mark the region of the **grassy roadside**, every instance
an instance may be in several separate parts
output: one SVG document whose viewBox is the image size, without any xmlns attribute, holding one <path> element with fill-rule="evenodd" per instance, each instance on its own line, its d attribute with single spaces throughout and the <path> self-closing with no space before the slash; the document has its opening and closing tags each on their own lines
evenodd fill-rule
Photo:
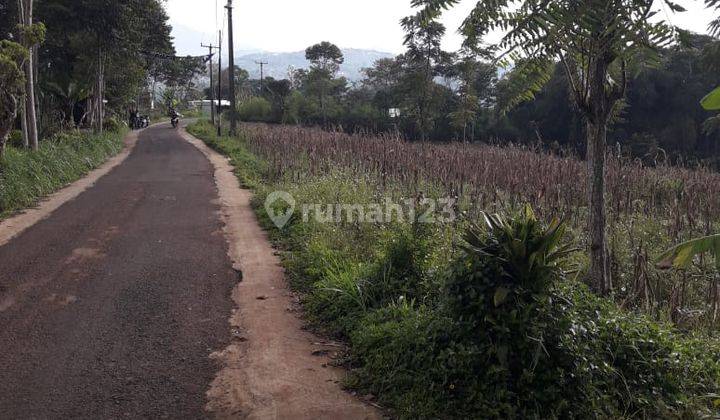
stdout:
<svg viewBox="0 0 720 420">
<path fill-rule="evenodd" d="M 469 418 L 566 417 L 570 418 L 693 417 L 719 414 L 720 344 L 709 337 L 691 337 L 642 316 L 619 310 L 613 302 L 595 297 L 551 262 L 550 246 L 533 251 L 533 269 L 519 270 L 529 249 L 547 238 L 548 230 L 526 213 L 510 218 L 505 229 L 473 229 L 468 222 L 426 225 L 396 222 L 383 224 L 306 222 L 295 216 L 282 230 L 273 226 L 264 210 L 264 200 L 272 191 L 287 191 L 300 203 L 377 203 L 377 179 L 346 176 L 342 167 L 329 166 L 324 173 L 309 173 L 302 180 L 274 173 L 262 160 L 252 154 L 243 138 L 217 138 L 209 124 L 200 121 L 188 130 L 231 160 L 242 183 L 255 191 L 257 214 L 277 245 L 286 251 L 284 261 L 293 286 L 304 293 L 303 303 L 311 321 L 351 345 L 348 363 L 352 370 L 347 385 L 363 393 L 374 395 L 399 418 Z M 456 245 L 463 236 L 478 246 L 462 248 Z M 402 186 L 397 186 L 397 198 L 403 195 Z M 506 247 L 507 242 L 523 246 Z"/>
<path fill-rule="evenodd" d="M 62 133 L 42 142 L 40 148 L 37 152 L 9 147 L 3 160 L 0 164 L 0 220 L 17 211 L 35 204 L 42 198 L 79 179 L 103 163 L 110 157 L 121 151 L 124 147 L 123 140 L 127 130 L 121 130 L 117 132 L 109 132 L 99 135 L 76 131 Z"/>
</svg>

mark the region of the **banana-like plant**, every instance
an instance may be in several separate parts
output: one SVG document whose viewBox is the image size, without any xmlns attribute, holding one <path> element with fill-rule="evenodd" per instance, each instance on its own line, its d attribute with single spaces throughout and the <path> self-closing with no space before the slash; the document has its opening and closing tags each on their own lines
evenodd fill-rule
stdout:
<svg viewBox="0 0 720 420">
<path fill-rule="evenodd" d="M 672 268 L 681 269 L 687 268 L 692 262 L 695 256 L 705 253 L 709 253 L 714 257 L 716 269 L 720 270 L 720 234 L 716 234 L 691 240 L 680 244 L 668 250 L 659 257 L 657 266 L 662 269 L 668 269 Z"/>
<path fill-rule="evenodd" d="M 91 93 L 91 87 L 87 84 L 68 78 L 47 82 L 45 87 L 51 94 L 59 99 L 63 104 L 63 121 L 74 125 L 73 113 L 76 104 L 88 98 Z"/>
<path fill-rule="evenodd" d="M 715 264 L 715 274 L 709 283 L 710 290 L 709 294 L 709 314 L 711 325 L 715 325 L 720 315 L 720 279 L 717 275 L 720 270 L 720 234 L 717 234 L 691 240 L 678 245 L 662 254 L 659 259 L 657 264 L 658 268 L 665 269 L 675 268 L 680 269 L 687 268 L 692 262 L 695 256 L 706 253 L 712 254 Z"/>
</svg>

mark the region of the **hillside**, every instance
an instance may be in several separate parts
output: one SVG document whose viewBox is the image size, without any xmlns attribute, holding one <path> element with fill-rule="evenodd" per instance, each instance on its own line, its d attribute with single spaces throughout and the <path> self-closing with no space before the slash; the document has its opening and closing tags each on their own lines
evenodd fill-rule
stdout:
<svg viewBox="0 0 720 420">
<path fill-rule="evenodd" d="M 263 61 L 268 63 L 265 67 L 265 76 L 272 77 L 278 79 L 286 78 L 289 67 L 298 68 L 307 68 L 309 64 L 305 58 L 305 51 L 297 51 L 299 52 L 281 53 L 261 52 L 244 55 L 236 58 L 237 65 L 247 70 L 250 74 L 251 78 L 260 78 L 260 69 L 256 62 Z M 393 57 L 393 54 L 371 50 L 355 49 L 343 49 L 343 53 L 345 57 L 345 61 L 340 70 L 340 75 L 345 77 L 352 81 L 357 81 L 362 79 L 362 68 L 372 67 L 375 62 L 380 59 Z"/>
<path fill-rule="evenodd" d="M 256 62 L 263 61 L 269 63 L 265 67 L 265 75 L 278 79 L 286 78 L 289 67 L 300 68 L 307 68 L 309 64 L 305 59 L 305 51 L 287 52 L 266 52 L 251 48 L 235 48 L 235 57 L 237 65 L 249 72 L 251 78 L 256 79 L 260 78 L 260 69 Z M 362 77 L 361 69 L 372 67 L 377 59 L 394 57 L 394 54 L 380 51 L 362 49 L 344 48 L 345 62 L 341 67 L 340 74 L 352 81 L 359 81 Z M 189 55 L 195 56 L 207 54 L 207 49 L 200 46 L 200 41 L 208 43 L 213 41 L 209 35 L 205 35 L 184 26 L 179 25 L 174 27 L 172 32 L 177 53 L 182 56 Z M 227 54 L 223 52 L 223 61 L 227 64 Z"/>
</svg>

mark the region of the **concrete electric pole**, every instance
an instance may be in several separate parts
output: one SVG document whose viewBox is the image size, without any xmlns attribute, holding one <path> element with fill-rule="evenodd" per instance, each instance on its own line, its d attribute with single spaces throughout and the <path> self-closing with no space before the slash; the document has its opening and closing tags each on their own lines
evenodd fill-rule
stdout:
<svg viewBox="0 0 720 420">
<path fill-rule="evenodd" d="M 235 90 L 235 80 L 234 57 L 233 23 L 233 17 L 232 13 L 233 11 L 232 0 L 228 0 L 226 8 L 228 11 L 228 45 L 229 49 L 228 53 L 229 59 L 229 91 L 231 108 L 230 111 L 230 135 L 233 136 L 237 134 L 237 114 Z"/>
<path fill-rule="evenodd" d="M 260 66 L 260 94 L 262 97 L 264 85 L 264 66 L 270 63 L 266 62 L 260 61 L 256 61 L 254 62 Z"/>
<path fill-rule="evenodd" d="M 217 134 L 219 138 L 222 133 L 222 121 L 221 117 L 222 103 L 222 31 L 218 31 L 218 40 L 219 50 L 218 57 L 219 55 L 218 66 L 218 83 L 217 96 L 218 100 L 217 107 L 218 112 L 217 125 Z"/>
<path fill-rule="evenodd" d="M 209 49 L 208 60 L 209 64 L 210 80 L 210 85 L 211 115 L 211 119 L 213 126 L 216 122 L 215 115 L 215 92 L 214 87 L 213 66 L 212 59 L 214 55 L 213 50 L 220 48 L 211 44 L 205 45 L 201 43 L 201 47 L 207 48 Z"/>
</svg>

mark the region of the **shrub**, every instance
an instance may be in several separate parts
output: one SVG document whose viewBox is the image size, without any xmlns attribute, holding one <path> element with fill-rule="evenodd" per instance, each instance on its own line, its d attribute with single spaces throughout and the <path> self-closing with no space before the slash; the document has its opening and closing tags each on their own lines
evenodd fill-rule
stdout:
<svg viewBox="0 0 720 420">
<path fill-rule="evenodd" d="M 396 409 L 402 418 L 432 417 L 441 413 L 445 417 L 521 418 L 652 417 L 695 415 L 714 410 L 712 400 L 716 398 L 719 362 L 716 341 L 689 341 L 671 329 L 645 318 L 618 310 L 612 302 L 594 296 L 583 286 L 564 280 L 561 264 L 570 247 L 561 243 L 564 228 L 557 221 L 544 228 L 528 210 L 507 220 L 498 216 L 486 216 L 487 229 L 473 227 L 468 230 L 462 254 L 451 264 L 448 273 L 445 304 L 435 309 L 406 302 L 389 306 L 367 315 L 351 334 L 356 369 L 353 385 L 377 395 Z M 698 358 L 704 349 L 712 356 Z"/>
<path fill-rule="evenodd" d="M 119 120 L 115 117 L 109 117 L 111 118 L 106 118 L 103 122 L 103 128 L 106 130 L 113 132 L 118 132 L 123 129 L 122 128 L 127 126 L 124 124 L 119 122 Z"/>
<path fill-rule="evenodd" d="M 76 131 L 60 132 L 55 137 L 42 141 L 38 151 L 9 149 L 0 166 L 0 218 L 33 204 L 41 198 L 76 180 L 101 164 L 109 157 L 123 149 L 123 133 L 109 132 L 99 135 Z"/>
<path fill-rule="evenodd" d="M 432 243 L 429 235 L 426 231 L 426 227 L 418 224 L 411 227 L 396 227 L 384 245 L 369 277 L 367 288 L 375 307 L 381 307 L 400 298 L 411 300 L 423 300 L 430 291 L 430 280 L 427 273 Z"/>
<path fill-rule="evenodd" d="M 261 97 L 253 97 L 240 104 L 238 111 L 240 119 L 244 121 L 259 122 L 268 122 L 272 117 L 272 104 L 267 100 Z"/>
<path fill-rule="evenodd" d="M 8 144 L 10 146 L 20 148 L 18 147 L 23 147 L 23 143 L 22 132 L 19 130 L 14 130 L 10 132 L 7 145 Z"/>
</svg>

